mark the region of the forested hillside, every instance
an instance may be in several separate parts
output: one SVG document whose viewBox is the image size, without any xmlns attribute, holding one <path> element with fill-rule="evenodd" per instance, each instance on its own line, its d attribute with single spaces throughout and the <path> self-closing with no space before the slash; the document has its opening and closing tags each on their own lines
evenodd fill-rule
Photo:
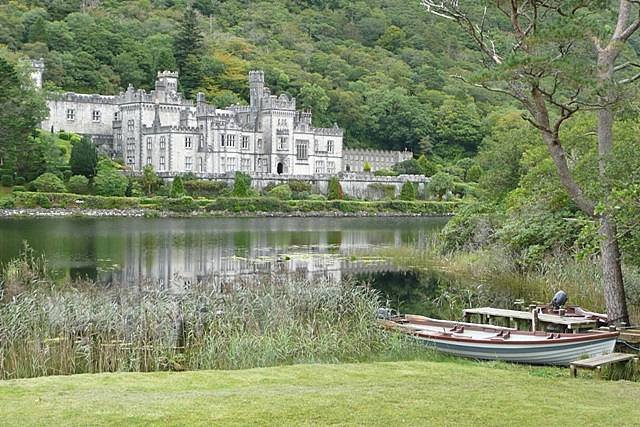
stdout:
<svg viewBox="0 0 640 427">
<path fill-rule="evenodd" d="M 478 56 L 456 36 L 457 29 L 446 21 L 429 16 L 418 0 L 330 1 L 261 1 L 239 0 L 217 1 L 188 1 L 43 0 L 39 1 L 10 1 L 0 6 L 0 44 L 32 59 L 45 58 L 44 86 L 49 90 L 85 93 L 116 94 L 131 85 L 137 88 L 152 89 L 157 71 L 180 70 L 181 90 L 192 98 L 199 90 L 205 93 L 209 102 L 220 107 L 246 102 L 248 95 L 247 75 L 249 70 L 260 69 L 265 71 L 266 84 L 276 93 L 285 93 L 297 98 L 299 109 L 312 109 L 317 126 L 331 126 L 334 122 L 345 129 L 346 146 L 406 150 L 419 154 L 432 152 L 438 156 L 451 159 L 473 155 L 487 131 L 485 118 L 508 100 L 454 80 L 450 75 L 464 75 L 478 65 Z M 186 8 L 187 2 L 193 6 L 193 13 Z"/>
</svg>

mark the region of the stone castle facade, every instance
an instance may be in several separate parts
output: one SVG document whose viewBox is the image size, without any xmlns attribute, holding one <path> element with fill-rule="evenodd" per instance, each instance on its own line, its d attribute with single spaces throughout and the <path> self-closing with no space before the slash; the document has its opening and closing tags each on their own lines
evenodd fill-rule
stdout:
<svg viewBox="0 0 640 427">
<path fill-rule="evenodd" d="M 178 73 L 166 71 L 158 73 L 155 89 L 149 92 L 129 86 L 127 91 L 114 96 L 78 94 L 74 93 L 53 94 L 48 97 L 50 114 L 42 124 L 43 129 L 55 132 L 63 130 L 80 134 L 90 134 L 96 144 L 113 158 L 122 157 L 127 167 L 134 171 L 141 171 L 145 165 L 152 165 L 159 174 L 167 176 L 190 171 L 203 176 L 239 171 L 294 176 L 325 174 L 334 175 L 340 172 L 361 172 L 368 161 L 372 171 L 391 168 L 395 163 L 411 158 L 412 153 L 379 150 L 343 149 L 343 130 L 336 125 L 330 128 L 313 127 L 311 112 L 296 112 L 296 101 L 283 94 L 275 96 L 264 85 L 264 73 L 260 71 L 249 72 L 250 102 L 248 106 L 234 105 L 225 110 L 206 104 L 204 94 L 198 94 L 196 102 L 184 99 L 178 91 Z M 36 63 L 34 81 L 38 86 L 44 64 Z"/>
</svg>

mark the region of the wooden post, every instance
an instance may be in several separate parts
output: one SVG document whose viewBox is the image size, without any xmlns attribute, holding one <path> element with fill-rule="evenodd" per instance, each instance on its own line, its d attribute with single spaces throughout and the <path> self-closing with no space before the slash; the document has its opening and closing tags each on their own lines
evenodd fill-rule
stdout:
<svg viewBox="0 0 640 427">
<path fill-rule="evenodd" d="M 538 311 L 535 307 L 532 311 L 532 320 L 531 327 L 533 332 L 537 331 L 538 325 Z"/>
</svg>

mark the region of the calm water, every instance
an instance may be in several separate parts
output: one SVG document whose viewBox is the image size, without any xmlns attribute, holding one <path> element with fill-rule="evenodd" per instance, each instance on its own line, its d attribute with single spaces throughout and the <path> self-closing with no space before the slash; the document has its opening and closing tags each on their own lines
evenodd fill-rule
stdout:
<svg viewBox="0 0 640 427">
<path fill-rule="evenodd" d="M 85 277 L 106 282 L 116 281 L 134 282 L 143 278 L 154 279 L 169 287 L 187 282 L 206 282 L 214 284 L 248 275 L 264 273 L 295 274 L 304 276 L 321 275 L 337 280 L 346 275 L 407 275 L 396 271 L 387 260 L 374 259 L 368 255 L 373 248 L 405 246 L 421 248 L 431 234 L 441 229 L 448 219 L 442 218 L 158 218 L 87 218 L 13 219 L 0 219 L 0 262 L 5 263 L 20 254 L 26 242 L 39 253 L 45 254 L 49 267 L 54 269 L 57 277 Z"/>
</svg>

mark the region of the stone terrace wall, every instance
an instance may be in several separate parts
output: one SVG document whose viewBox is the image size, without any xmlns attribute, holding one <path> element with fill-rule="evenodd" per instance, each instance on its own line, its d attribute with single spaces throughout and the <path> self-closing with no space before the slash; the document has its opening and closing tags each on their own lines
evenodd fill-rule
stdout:
<svg viewBox="0 0 640 427">
<path fill-rule="evenodd" d="M 419 175 L 377 176 L 367 173 L 341 173 L 337 175 L 344 193 L 355 198 L 369 200 L 377 200 L 383 198 L 381 187 L 394 188 L 394 195 L 398 196 L 404 183 L 408 181 L 418 185 L 418 197 L 424 197 L 426 184 L 431 180 L 427 176 Z M 249 173 L 252 179 L 251 186 L 259 190 L 270 184 L 280 185 L 295 180 L 308 182 L 317 187 L 320 193 L 326 195 L 330 180 L 335 175 L 329 174 L 299 175 L 285 175 L 258 173 Z M 235 179 L 235 172 L 229 172 L 224 174 L 198 173 L 194 174 L 199 178 L 209 180 L 226 181 L 231 188 Z M 174 177 L 167 173 L 157 172 L 158 176 L 166 180 L 170 180 Z"/>
</svg>

